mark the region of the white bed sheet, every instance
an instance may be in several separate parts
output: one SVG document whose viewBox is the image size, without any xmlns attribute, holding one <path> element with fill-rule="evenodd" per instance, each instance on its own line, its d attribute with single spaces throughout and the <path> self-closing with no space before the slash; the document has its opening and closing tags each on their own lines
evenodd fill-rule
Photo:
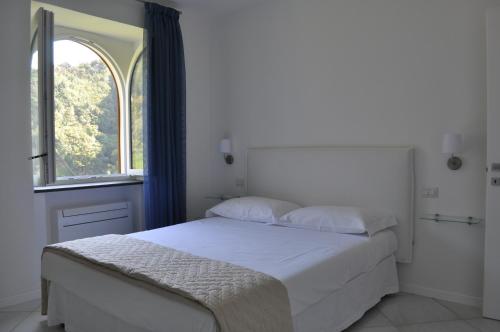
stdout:
<svg viewBox="0 0 500 332">
<path fill-rule="evenodd" d="M 102 285 L 100 293 L 95 294 L 95 287 L 91 288 L 87 287 L 86 292 L 80 288 L 69 291 L 57 282 L 51 282 L 49 304 L 49 326 L 64 323 L 67 332 L 108 332 L 112 331 L 127 332 L 173 331 L 180 332 L 217 332 L 217 325 L 212 314 L 203 311 L 201 306 L 195 307 L 187 306 L 178 298 L 165 299 L 127 284 L 119 285 L 112 277 L 102 275 L 94 280 Z M 398 282 L 394 255 L 380 262 L 372 271 L 360 275 L 346 284 L 340 289 L 330 294 L 326 298 L 293 317 L 294 332 L 340 332 L 359 319 L 385 295 L 398 292 Z M 117 307 L 126 302 L 128 308 L 124 311 Z M 113 301 L 109 301 L 109 294 L 109 290 L 115 293 Z M 92 275 L 96 272 L 89 269 L 90 277 L 89 282 L 93 281 Z M 129 299 L 135 299 L 132 304 Z"/>
<path fill-rule="evenodd" d="M 290 300 L 292 315 L 296 315 L 360 274 L 371 270 L 382 260 L 395 252 L 397 248 L 395 235 L 390 231 L 381 232 L 370 238 L 363 235 L 350 235 L 292 228 L 240 221 L 224 218 L 209 218 L 166 228 L 133 234 L 129 236 L 200 256 L 231 263 L 268 274 L 280 280 L 287 288 Z"/>
<path fill-rule="evenodd" d="M 209 218 L 172 227 L 128 235 L 137 238 L 209 258 L 225 261 L 269 274 L 283 282 L 288 291 L 293 316 L 297 317 L 302 312 L 326 298 L 352 280 L 374 269 L 381 261 L 392 256 L 397 247 L 395 235 L 390 231 L 381 232 L 372 237 L 321 232 L 246 222 L 222 218 Z M 159 304 L 164 300 L 159 296 L 131 288 L 125 284 L 115 282 L 108 276 L 62 258 L 51 255 L 43 266 L 42 274 L 62 287 L 90 302 L 100 296 L 97 285 L 105 286 L 107 293 L 115 293 L 116 297 L 126 289 L 129 295 L 138 299 L 143 303 L 152 301 Z M 171 313 L 179 310 L 179 316 L 199 317 L 191 320 L 191 324 L 198 324 L 182 330 L 196 331 L 211 330 L 207 325 L 215 326 L 209 314 L 174 297 L 158 307 Z M 129 310 L 126 303 L 103 297 L 95 305 L 119 317 L 126 317 Z M 130 320 L 153 323 L 153 312 L 143 313 L 136 309 L 129 315 Z M 74 276 L 80 276 L 90 283 L 83 282 Z M 51 320 L 57 322 L 56 318 Z"/>
</svg>

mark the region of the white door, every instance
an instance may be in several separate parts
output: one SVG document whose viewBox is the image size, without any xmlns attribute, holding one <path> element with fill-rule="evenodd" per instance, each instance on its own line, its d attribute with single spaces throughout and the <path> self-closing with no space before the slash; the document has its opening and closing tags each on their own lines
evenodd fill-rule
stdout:
<svg viewBox="0 0 500 332">
<path fill-rule="evenodd" d="M 487 85 L 488 89 L 487 106 L 487 154 L 488 170 L 487 183 L 485 243 L 485 271 L 483 302 L 483 313 L 485 317 L 496 319 L 500 319 L 500 169 L 493 164 L 498 163 L 500 167 L 500 8 L 490 10 L 487 14 Z"/>
</svg>

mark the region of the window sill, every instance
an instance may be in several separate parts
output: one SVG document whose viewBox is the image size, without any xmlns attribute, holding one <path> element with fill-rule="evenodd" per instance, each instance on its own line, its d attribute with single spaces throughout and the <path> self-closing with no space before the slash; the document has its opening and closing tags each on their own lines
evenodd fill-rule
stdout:
<svg viewBox="0 0 500 332">
<path fill-rule="evenodd" d="M 34 187 L 34 193 L 45 193 L 63 191 L 80 190 L 100 188 L 113 187 L 123 186 L 138 185 L 143 185 L 143 180 L 133 180 L 111 181 L 104 182 L 88 183 L 69 184 L 59 185 L 46 186 L 42 187 Z"/>
</svg>

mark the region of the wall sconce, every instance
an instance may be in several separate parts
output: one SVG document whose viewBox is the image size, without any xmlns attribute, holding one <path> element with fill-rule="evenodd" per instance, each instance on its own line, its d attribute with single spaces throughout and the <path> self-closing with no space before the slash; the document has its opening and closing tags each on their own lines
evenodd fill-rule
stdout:
<svg viewBox="0 0 500 332">
<path fill-rule="evenodd" d="M 232 154 L 232 143 L 230 139 L 222 139 L 219 147 L 221 153 L 223 153 L 226 164 L 231 165 L 234 163 L 234 158 Z"/>
<path fill-rule="evenodd" d="M 444 135 L 442 145 L 442 153 L 451 155 L 447 162 L 447 165 L 450 170 L 459 170 L 462 166 L 462 159 L 454 155 L 460 153 L 462 149 L 463 143 L 463 136 L 460 134 L 448 133 Z"/>
</svg>

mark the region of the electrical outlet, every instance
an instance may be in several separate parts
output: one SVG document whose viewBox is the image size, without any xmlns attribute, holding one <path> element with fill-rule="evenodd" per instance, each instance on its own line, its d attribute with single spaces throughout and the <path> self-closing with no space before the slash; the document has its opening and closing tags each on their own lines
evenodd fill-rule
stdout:
<svg viewBox="0 0 500 332">
<path fill-rule="evenodd" d="M 241 178 L 236 178 L 235 183 L 236 187 L 244 187 L 245 185 L 245 179 Z"/>
<path fill-rule="evenodd" d="M 439 188 L 437 187 L 431 187 L 427 188 L 423 188 L 421 193 L 421 197 L 424 198 L 432 198 L 434 199 L 439 197 Z"/>
</svg>

